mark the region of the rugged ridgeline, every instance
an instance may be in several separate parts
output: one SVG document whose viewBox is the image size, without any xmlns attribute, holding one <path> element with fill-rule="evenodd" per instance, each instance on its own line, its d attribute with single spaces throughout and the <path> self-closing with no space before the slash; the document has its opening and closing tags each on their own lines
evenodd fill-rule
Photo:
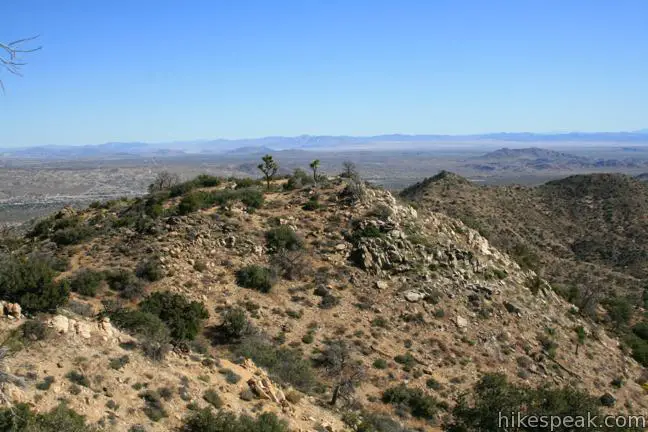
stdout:
<svg viewBox="0 0 648 432">
<path fill-rule="evenodd" d="M 476 430 L 476 419 L 486 422 L 496 400 L 508 409 L 521 403 L 518 386 L 538 400 L 557 398 L 563 413 L 588 407 L 614 412 L 643 412 L 647 407 L 641 366 L 621 351 L 619 341 L 557 294 L 551 286 L 493 246 L 479 232 L 437 210 L 453 210 L 439 195 L 479 190 L 463 179 L 446 174 L 410 189 L 406 194 L 420 202 L 416 209 L 395 199 L 390 193 L 347 178 L 320 179 L 317 186 L 309 185 L 308 177 L 300 173 L 291 178 L 272 182 L 270 192 L 254 180 L 222 180 L 205 176 L 140 199 L 97 203 L 82 212 L 64 211 L 34 225 L 26 238 L 5 238 L 3 243 L 5 255 L 0 274 L 0 290 L 8 315 L 0 321 L 5 348 L 10 350 L 3 367 L 17 379 L 3 384 L 3 395 L 15 404 L 26 403 L 42 414 L 29 414 L 35 423 L 70 414 L 68 408 L 109 430 L 200 430 L 325 430 L 400 431 L 404 427 L 426 430 L 443 425 L 452 430 Z M 488 193 L 514 203 L 519 190 L 508 188 Z M 578 388 L 573 393 L 532 393 L 531 388 Z M 470 402 L 459 398 L 490 373 Z M 454 198 L 472 200 L 486 208 L 491 204 L 478 194 Z M 235 428 L 225 412 L 249 415 Z M 611 264 L 605 274 L 634 279 Z M 536 231 L 530 226 L 522 234 L 510 227 L 511 238 L 520 238 Z M 16 418 L 4 409 L 0 422 Z M 481 400 L 479 390 L 496 389 Z M 575 253 L 555 247 L 568 258 Z M 539 216 L 532 223 L 548 223 Z M 561 232 L 572 232 L 567 223 Z"/>
</svg>

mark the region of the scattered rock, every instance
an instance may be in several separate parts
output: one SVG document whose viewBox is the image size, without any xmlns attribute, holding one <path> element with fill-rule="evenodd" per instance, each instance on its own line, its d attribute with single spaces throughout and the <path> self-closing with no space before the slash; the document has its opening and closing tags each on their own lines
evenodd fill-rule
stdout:
<svg viewBox="0 0 648 432">
<path fill-rule="evenodd" d="M 457 315 L 455 319 L 455 323 L 459 329 L 460 328 L 463 329 L 467 327 L 468 326 L 468 322 L 467 319 L 461 316 Z"/>
<path fill-rule="evenodd" d="M 404 294 L 404 295 L 407 301 L 412 302 L 417 302 L 421 300 L 425 297 L 425 295 L 419 292 L 415 291 L 409 291 Z"/>
<path fill-rule="evenodd" d="M 387 289 L 389 286 L 388 282 L 383 280 L 380 280 L 376 281 L 376 287 L 381 290 Z"/>
<path fill-rule="evenodd" d="M 56 332 L 60 334 L 64 334 L 68 333 L 69 329 L 69 322 L 68 318 L 62 315 L 55 315 L 49 322 L 49 326 L 53 328 Z"/>
</svg>

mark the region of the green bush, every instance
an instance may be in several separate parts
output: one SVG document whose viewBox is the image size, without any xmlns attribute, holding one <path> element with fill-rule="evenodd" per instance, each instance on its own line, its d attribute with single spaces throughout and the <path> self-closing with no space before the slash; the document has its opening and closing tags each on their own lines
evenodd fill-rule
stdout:
<svg viewBox="0 0 648 432">
<path fill-rule="evenodd" d="M 168 292 L 157 292 L 152 294 L 142 301 L 139 305 L 141 311 L 159 317 L 169 328 L 171 337 L 176 341 L 193 340 L 201 329 L 204 320 L 208 318 L 209 314 L 203 303 L 195 301 L 189 301 L 184 295 Z"/>
<path fill-rule="evenodd" d="M 170 342 L 170 331 L 163 321 L 157 316 L 147 312 L 124 309 L 117 309 L 108 312 L 113 324 L 119 328 L 132 334 L 140 340 L 142 349 L 147 356 L 155 360 L 162 360 L 168 350 L 168 346 Z"/>
<path fill-rule="evenodd" d="M 89 432 L 95 430 L 86 424 L 85 417 L 68 408 L 63 402 L 59 405 L 46 413 L 39 413 L 33 412 L 27 404 L 18 404 L 11 407 L 4 407 L 0 409 L 0 430 L 10 432 L 46 432 L 50 431 L 63 432 Z"/>
<path fill-rule="evenodd" d="M 143 279 L 153 282 L 160 280 L 164 277 L 164 272 L 159 261 L 153 258 L 152 258 L 141 261 L 137 266 L 135 272 L 136 276 Z"/>
<path fill-rule="evenodd" d="M 388 365 L 386 360 L 385 360 L 381 358 L 377 358 L 373 363 L 373 367 L 377 369 L 386 369 Z"/>
<path fill-rule="evenodd" d="M 222 183 L 222 179 L 219 177 L 205 174 L 201 174 L 195 178 L 194 183 L 199 187 L 214 187 L 219 185 Z"/>
<path fill-rule="evenodd" d="M 429 420 L 434 418 L 438 412 L 440 407 L 439 402 L 432 396 L 426 394 L 421 389 L 415 388 L 409 388 L 403 384 L 388 389 L 383 393 L 382 402 L 406 408 L 410 411 L 411 415 L 415 417 Z"/>
<path fill-rule="evenodd" d="M 648 322 L 640 322 L 633 326 L 632 328 L 632 332 L 639 337 L 644 340 L 648 341 Z"/>
<path fill-rule="evenodd" d="M 474 386 L 472 394 L 466 394 L 460 397 L 455 407 L 452 411 L 452 419 L 445 429 L 450 432 L 471 432 L 497 430 L 503 428 L 498 413 L 513 413 L 522 412 L 526 415 L 533 416 L 556 416 L 561 418 L 583 416 L 592 418 L 601 414 L 599 400 L 571 387 L 557 388 L 547 386 L 536 388 L 515 385 L 508 383 L 506 377 L 500 374 L 487 374 Z M 557 426 L 553 431 L 566 432 L 574 429 L 565 425 Z M 544 428 L 518 427 L 519 431 L 538 431 Z M 580 430 L 587 431 L 596 431 L 596 427 L 585 424 Z"/>
<path fill-rule="evenodd" d="M 303 241 L 292 228 L 286 225 L 282 225 L 266 232 L 265 235 L 267 248 L 271 252 L 277 252 L 281 250 L 286 250 L 293 251 L 301 249 L 303 246 Z"/>
<path fill-rule="evenodd" d="M 313 211 L 318 210 L 321 206 L 317 196 L 312 196 L 302 207 L 303 210 L 308 211 Z"/>
<path fill-rule="evenodd" d="M 195 192 L 191 193 L 183 196 L 183 197 L 178 205 L 178 212 L 180 215 L 184 215 L 198 211 L 202 207 L 203 203 L 202 194 Z"/>
<path fill-rule="evenodd" d="M 228 341 L 237 340 L 250 333 L 252 329 L 252 325 L 249 321 L 245 310 L 237 307 L 229 309 L 223 314 L 223 322 L 221 325 L 221 331 Z"/>
<path fill-rule="evenodd" d="M 276 279 L 271 269 L 255 265 L 248 265 L 237 272 L 236 277 L 237 284 L 242 287 L 247 288 L 254 289 L 264 293 L 269 292 L 274 284 Z"/>
<path fill-rule="evenodd" d="M 182 430 L 184 432 L 288 432 L 288 426 L 286 422 L 280 419 L 273 413 L 264 413 L 255 418 L 242 415 L 239 417 L 232 413 L 227 411 L 221 410 L 215 413 L 210 409 L 203 409 L 192 413 L 186 418 Z"/>
<path fill-rule="evenodd" d="M 315 383 L 315 376 L 310 362 L 304 359 L 301 354 L 297 351 L 282 347 L 277 347 L 261 336 L 256 335 L 244 338 L 239 345 L 233 347 L 235 354 L 243 357 L 252 359 L 256 364 L 267 369 L 273 378 L 283 383 L 290 384 L 300 391 L 307 392 Z"/>
<path fill-rule="evenodd" d="M 143 410 L 149 419 L 155 422 L 157 422 L 168 415 L 162 403 L 161 396 L 157 391 L 147 390 L 139 395 L 141 398 L 145 400 L 146 405 Z"/>
<path fill-rule="evenodd" d="M 0 298 L 12 302 L 18 302 L 26 312 L 50 312 L 66 303 L 69 297 L 69 285 L 67 281 L 55 282 L 56 271 L 51 266 L 51 262 L 43 257 L 31 256 L 27 257 L 16 257 L 10 258 L 0 263 Z"/>
<path fill-rule="evenodd" d="M 299 189 L 307 185 L 313 184 L 313 178 L 307 173 L 303 170 L 298 167 L 288 179 L 288 181 L 284 184 L 283 188 L 288 191 L 291 190 Z"/>
<path fill-rule="evenodd" d="M 82 225 L 71 227 L 61 229 L 54 232 L 51 236 L 52 241 L 57 244 L 64 246 L 76 244 L 80 243 L 84 240 L 93 236 L 96 231 L 90 227 Z"/>
<path fill-rule="evenodd" d="M 203 395 L 203 399 L 215 408 L 218 409 L 222 407 L 223 403 L 217 391 L 213 389 L 209 389 L 205 391 Z"/>
<path fill-rule="evenodd" d="M 216 205 L 224 206 L 233 201 L 239 201 L 251 209 L 260 208 L 264 202 L 263 193 L 256 189 L 250 188 L 233 190 L 229 189 L 210 191 L 195 191 L 183 196 L 178 206 L 178 213 L 182 215 L 191 213 L 200 209 L 212 207 Z"/>
<path fill-rule="evenodd" d="M 144 285 L 141 279 L 140 279 L 132 272 L 126 269 L 119 268 L 121 269 L 113 269 L 105 272 L 105 278 L 110 288 L 115 291 L 119 292 L 121 297 L 125 299 L 132 300 L 141 297 L 144 292 Z"/>
<path fill-rule="evenodd" d="M 48 328 L 42 321 L 31 319 L 26 321 L 22 324 L 20 328 L 22 332 L 23 339 L 30 341 L 37 341 L 44 340 L 47 336 L 48 332 Z"/>
<path fill-rule="evenodd" d="M 75 273 L 70 282 L 70 289 L 75 292 L 84 296 L 94 297 L 104 278 L 104 273 L 90 269 L 85 269 Z"/>
</svg>

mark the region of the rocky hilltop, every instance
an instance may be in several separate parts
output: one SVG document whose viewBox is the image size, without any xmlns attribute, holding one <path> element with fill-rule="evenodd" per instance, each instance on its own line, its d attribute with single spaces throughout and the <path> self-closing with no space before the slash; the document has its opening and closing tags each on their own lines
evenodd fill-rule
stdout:
<svg viewBox="0 0 648 432">
<path fill-rule="evenodd" d="M 36 423 L 58 418 L 108 430 L 232 430 L 222 426 L 238 420 L 240 430 L 363 431 L 429 430 L 475 430 L 463 395 L 495 383 L 502 398 L 514 389 L 573 389 L 570 398 L 613 413 L 646 411 L 643 367 L 623 351 L 618 336 L 557 293 L 551 283 L 492 244 L 476 230 L 409 191 L 412 204 L 352 177 L 314 178 L 299 173 L 265 184 L 251 179 L 222 179 L 203 175 L 189 182 L 164 186 L 143 198 L 96 203 L 79 212 L 69 209 L 35 223 L 25 237 L 3 239 L 3 263 L 0 272 L 0 296 L 7 301 L 0 325 L 5 350 L 3 391 L 5 401 L 33 417 Z M 415 190 L 424 197 L 428 186 L 473 188 L 466 180 L 445 173 Z M 0 421 L 15 421 L 12 411 L 2 411 Z M 563 393 L 541 394 L 541 398 L 564 397 Z M 479 393 L 472 408 L 478 412 Z"/>
</svg>

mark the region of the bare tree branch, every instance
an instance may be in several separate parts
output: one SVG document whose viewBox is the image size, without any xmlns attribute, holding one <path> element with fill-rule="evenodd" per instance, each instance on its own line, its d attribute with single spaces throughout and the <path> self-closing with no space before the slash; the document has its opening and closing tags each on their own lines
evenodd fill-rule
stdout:
<svg viewBox="0 0 648 432">
<path fill-rule="evenodd" d="M 33 41 L 39 37 L 38 35 L 31 37 L 17 40 L 7 43 L 0 42 L 0 69 L 4 69 L 10 73 L 18 76 L 22 76 L 21 71 L 22 66 L 26 65 L 26 63 L 20 59 L 21 54 L 34 52 L 39 50 L 43 47 L 39 46 L 34 48 L 27 48 L 26 44 Z M 0 78 L 0 88 L 4 93 L 4 87 L 3 82 Z"/>
</svg>

